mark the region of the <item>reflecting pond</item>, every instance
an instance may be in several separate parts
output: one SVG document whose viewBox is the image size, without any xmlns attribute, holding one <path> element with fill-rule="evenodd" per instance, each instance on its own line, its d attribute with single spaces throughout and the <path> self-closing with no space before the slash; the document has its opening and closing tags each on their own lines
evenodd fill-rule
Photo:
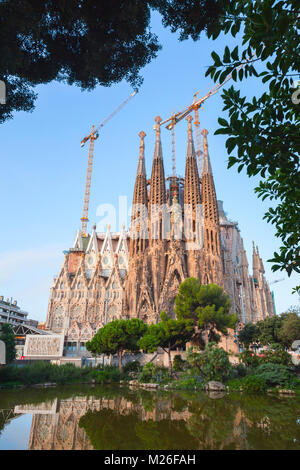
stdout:
<svg viewBox="0 0 300 470">
<path fill-rule="evenodd" d="M 243 449 L 300 449 L 300 399 L 293 397 L 276 397 L 267 395 L 217 394 L 207 394 L 203 392 L 165 392 L 130 389 L 126 386 L 68 386 L 45 389 L 33 389 L 0 391 L 0 449 L 58 449 L 149 450 Z"/>
</svg>

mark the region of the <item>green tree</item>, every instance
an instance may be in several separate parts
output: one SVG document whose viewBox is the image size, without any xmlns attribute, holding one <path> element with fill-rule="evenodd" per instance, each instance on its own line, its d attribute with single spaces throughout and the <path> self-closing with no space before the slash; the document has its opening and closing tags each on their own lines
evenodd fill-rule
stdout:
<svg viewBox="0 0 300 470">
<path fill-rule="evenodd" d="M 233 369 L 229 359 L 228 353 L 223 349 L 218 347 L 216 343 L 210 342 L 212 343 L 207 344 L 203 353 L 204 359 L 202 370 L 204 375 L 207 380 L 223 380 L 229 377 Z"/>
<path fill-rule="evenodd" d="M 230 297 L 225 293 L 221 287 L 216 284 L 201 285 L 199 280 L 194 278 L 189 278 L 180 284 L 178 293 L 175 300 L 175 312 L 178 319 L 188 319 L 192 321 L 196 329 L 196 335 L 193 337 L 199 341 L 204 336 L 205 345 L 210 341 L 217 341 L 220 339 L 217 331 L 227 335 L 227 328 L 234 328 L 237 321 L 237 314 L 230 314 Z"/>
<path fill-rule="evenodd" d="M 214 134 L 228 134 L 226 145 L 229 156 L 228 168 L 237 164 L 239 173 L 244 167 L 250 177 L 259 174 L 262 178 L 255 191 L 263 200 L 267 198 L 275 203 L 265 214 L 264 218 L 276 227 L 275 235 L 281 239 L 281 247 L 269 261 L 273 263 L 272 270 L 285 270 L 289 276 L 294 272 L 300 273 L 300 215 L 299 128 L 299 104 L 300 94 L 293 87 L 294 80 L 299 77 L 300 69 L 299 52 L 298 48 L 300 19 L 298 2 L 294 0 L 278 1 L 274 0 L 252 1 L 227 2 L 224 6 L 224 17 L 211 37 L 215 38 L 222 32 L 235 36 L 241 29 L 242 41 L 242 49 L 237 45 L 231 50 L 227 45 L 221 58 L 216 52 L 212 53 L 214 64 L 208 68 L 206 75 L 210 75 L 215 81 L 222 82 L 226 75 L 232 72 L 233 81 L 241 81 L 250 76 L 256 77 L 259 85 L 263 90 L 260 96 L 256 93 L 252 100 L 243 95 L 233 86 L 223 92 L 222 97 L 229 119 L 219 118 L 220 128 Z M 235 68 L 246 60 L 247 64 L 237 72 Z M 234 149 L 236 154 L 231 155 Z M 259 72 L 255 67 L 257 63 Z"/>
<path fill-rule="evenodd" d="M 161 321 L 157 324 L 153 324 L 149 325 L 145 333 L 139 342 L 140 348 L 148 352 L 155 352 L 159 346 L 168 354 L 169 373 L 172 374 L 172 365 L 171 350 L 177 347 L 183 346 L 190 339 L 193 332 L 193 329 L 191 321 L 185 320 L 177 320 L 169 318 L 167 314 L 163 310 L 160 315 Z"/>
<path fill-rule="evenodd" d="M 139 351 L 138 343 L 139 339 L 143 335 L 147 328 L 143 321 L 139 319 L 134 318 L 127 320 L 114 320 L 98 330 L 90 342 L 86 342 L 87 349 L 94 354 L 117 354 L 118 358 L 119 370 L 122 371 L 122 355 L 127 350 L 133 352 Z"/>
<path fill-rule="evenodd" d="M 289 366 L 293 365 L 292 364 L 291 356 L 285 349 L 282 344 L 276 343 L 275 343 L 270 345 L 268 349 L 264 352 L 261 358 L 261 362 L 264 363 L 268 363 L 279 364 Z"/>
<path fill-rule="evenodd" d="M 270 317 L 269 317 L 256 323 L 257 333 L 257 337 L 258 341 L 264 345 L 268 345 L 274 343 L 279 343 L 280 341 L 279 336 L 279 332 L 282 325 L 282 317 L 275 315 Z"/>
<path fill-rule="evenodd" d="M 283 319 L 282 324 L 278 332 L 278 337 L 280 341 L 285 347 L 290 348 L 293 342 L 300 339 L 300 322 L 299 309 L 295 309 L 294 311 L 291 311 L 286 314 L 282 314 L 281 316 Z"/>
<path fill-rule="evenodd" d="M 12 328 L 10 324 L 6 323 L 5 322 L 2 326 L 0 333 L 0 340 L 1 340 L 5 343 L 6 349 L 6 363 L 10 363 L 14 360 L 16 356 L 15 341 L 15 336 Z"/>
<path fill-rule="evenodd" d="M 232 372 L 233 368 L 229 360 L 229 355 L 223 348 L 219 348 L 215 342 L 209 342 L 205 347 L 204 351 L 199 351 L 199 349 L 192 347 L 189 348 L 187 354 L 187 360 L 191 367 L 199 369 L 201 373 L 206 380 L 222 380 L 228 378 Z"/>
<path fill-rule="evenodd" d="M 258 330 L 256 325 L 252 323 L 247 323 L 242 330 L 239 331 L 238 335 L 238 339 L 241 344 L 247 349 L 248 349 L 250 345 L 256 342 Z"/>
<path fill-rule="evenodd" d="M 162 0 L 113 0 L 106 2 L 95 0 L 8 0 L 0 2 L 0 79 L 5 81 L 7 89 L 7 101 L 5 106 L 0 106 L 0 123 L 12 117 L 14 110 L 32 111 L 37 94 L 33 91 L 36 85 L 48 83 L 53 80 L 63 81 L 71 85 L 79 86 L 85 90 L 90 90 L 99 85 L 106 86 L 126 80 L 135 88 L 141 85 L 142 79 L 138 72 L 156 56 L 160 47 L 156 35 L 151 32 L 150 22 L 152 9 L 160 10 L 166 27 L 175 22 L 186 25 L 191 12 L 197 19 L 197 25 L 191 28 L 196 31 L 205 30 L 209 24 L 213 24 L 220 9 L 214 0 L 198 1 L 196 6 L 194 0 L 185 2 Z"/>
</svg>

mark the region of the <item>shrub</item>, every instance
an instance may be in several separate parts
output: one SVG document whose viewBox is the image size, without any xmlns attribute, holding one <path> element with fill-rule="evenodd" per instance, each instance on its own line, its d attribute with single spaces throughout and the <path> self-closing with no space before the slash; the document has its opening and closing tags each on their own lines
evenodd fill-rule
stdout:
<svg viewBox="0 0 300 470">
<path fill-rule="evenodd" d="M 263 352 L 260 359 L 262 363 L 271 363 L 275 364 L 286 365 L 287 366 L 292 365 L 291 355 L 279 344 L 272 344 L 269 349 Z"/>
<path fill-rule="evenodd" d="M 260 377 L 255 375 L 251 375 L 244 377 L 241 381 L 241 383 L 243 391 L 257 393 L 266 391 L 267 387 L 266 383 L 263 378 Z"/>
<path fill-rule="evenodd" d="M 204 354 L 203 352 L 199 352 L 198 348 L 194 347 L 189 347 L 186 355 L 187 361 L 190 366 L 194 368 L 196 367 L 201 370 L 202 367 L 204 362 Z"/>
<path fill-rule="evenodd" d="M 123 368 L 123 372 L 126 374 L 132 372 L 139 372 L 141 370 L 141 366 L 139 362 L 140 361 L 131 361 L 133 362 L 128 362 Z"/>
<path fill-rule="evenodd" d="M 242 380 L 240 379 L 231 379 L 228 383 L 229 390 L 234 391 L 240 391 L 240 390 L 242 386 Z"/>
<path fill-rule="evenodd" d="M 180 355 L 175 355 L 173 362 L 173 370 L 176 372 L 183 371 L 187 362 L 182 359 Z"/>
<path fill-rule="evenodd" d="M 263 378 L 259 377 L 255 375 L 251 375 L 238 379 L 233 379 L 228 382 L 229 389 L 232 391 L 241 391 L 251 393 L 262 393 L 266 392 L 267 388 L 267 385 Z"/>
<path fill-rule="evenodd" d="M 153 380 L 154 376 L 158 369 L 158 368 L 153 362 L 149 362 L 143 366 L 142 370 L 139 376 L 139 381 L 145 383 L 149 383 L 153 382 Z"/>
<path fill-rule="evenodd" d="M 247 374 L 248 370 L 246 366 L 244 364 L 240 363 L 232 367 L 235 372 L 237 377 L 245 377 Z"/>
<path fill-rule="evenodd" d="M 198 390 L 202 390 L 203 388 L 203 379 L 199 376 L 186 376 L 184 377 L 183 377 L 174 384 L 174 388 L 178 389 L 189 390 L 193 390 L 197 389 Z"/>
<path fill-rule="evenodd" d="M 265 363 L 258 366 L 255 371 L 255 375 L 263 379 L 267 384 L 271 386 L 278 385 L 282 385 L 288 382 L 292 379 L 292 375 L 289 370 L 287 366 L 280 364 L 269 363 Z"/>
<path fill-rule="evenodd" d="M 107 366 L 99 369 L 95 369 L 89 372 L 89 378 L 93 379 L 97 383 L 110 382 L 108 381 L 117 382 L 120 380 L 120 373 L 118 368 L 116 367 Z"/>
<path fill-rule="evenodd" d="M 225 380 L 232 376 L 233 368 L 229 360 L 229 356 L 227 352 L 223 349 L 218 347 L 216 343 L 208 343 L 205 349 L 204 354 L 204 362 L 202 367 L 202 371 L 204 375 L 207 380 Z"/>
<path fill-rule="evenodd" d="M 246 366 L 253 368 L 257 367 L 261 362 L 261 359 L 253 352 L 249 350 L 246 350 L 241 353 L 239 357 L 240 362 L 241 362 Z"/>
<path fill-rule="evenodd" d="M 144 365 L 140 375 L 139 376 L 139 381 L 143 383 L 165 383 L 170 382 L 171 378 L 166 368 L 156 366 L 153 362 L 150 362 Z"/>
</svg>

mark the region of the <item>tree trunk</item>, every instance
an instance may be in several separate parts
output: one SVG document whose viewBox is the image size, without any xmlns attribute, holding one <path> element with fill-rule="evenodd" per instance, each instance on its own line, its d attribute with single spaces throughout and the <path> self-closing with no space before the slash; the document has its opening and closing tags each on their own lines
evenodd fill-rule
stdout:
<svg viewBox="0 0 300 470">
<path fill-rule="evenodd" d="M 121 374 L 122 370 L 122 356 L 123 350 L 121 349 L 119 350 L 118 351 L 118 363 L 119 371 Z"/>
<path fill-rule="evenodd" d="M 169 374 L 172 375 L 172 364 L 171 353 L 171 349 L 169 344 L 168 352 L 169 366 L 168 365 Z"/>
<path fill-rule="evenodd" d="M 205 345 L 207 345 L 209 341 L 208 338 L 208 333 L 207 326 L 205 323 Z"/>
</svg>

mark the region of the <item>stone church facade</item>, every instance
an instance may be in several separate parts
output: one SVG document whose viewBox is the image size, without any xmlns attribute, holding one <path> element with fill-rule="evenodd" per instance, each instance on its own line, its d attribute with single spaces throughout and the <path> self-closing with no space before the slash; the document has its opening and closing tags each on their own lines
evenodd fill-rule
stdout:
<svg viewBox="0 0 300 470">
<path fill-rule="evenodd" d="M 233 312 L 237 312 L 242 323 L 255 322 L 275 313 L 273 298 L 268 284 L 264 276 L 264 267 L 257 248 L 253 245 L 252 263 L 253 273 L 249 274 L 248 262 L 237 222 L 229 221 L 223 209 L 223 203 L 217 199 L 208 149 L 207 130 L 203 129 L 203 162 L 200 176 L 193 139 L 192 119 L 189 115 L 185 175 L 183 179 L 176 176 L 165 178 L 160 131 L 160 117 L 156 118 L 155 132 L 156 136 L 151 176 L 148 180 L 145 169 L 144 132 L 139 133 L 140 140 L 139 155 L 133 198 L 133 205 L 130 230 L 125 230 L 124 225 L 119 233 L 111 233 L 109 225 L 105 233 L 97 233 L 95 225 L 90 235 L 84 237 L 78 231 L 72 248 L 66 252 L 62 268 L 51 289 L 45 328 L 56 334 L 64 335 L 65 345 L 64 354 L 77 354 L 85 350 L 85 344 L 101 326 L 114 319 L 137 317 L 148 323 L 157 322 L 161 311 L 165 310 L 170 316 L 174 316 L 174 300 L 181 282 L 188 277 L 197 277 L 203 284 L 216 283 L 224 288 L 231 298 Z"/>
</svg>

